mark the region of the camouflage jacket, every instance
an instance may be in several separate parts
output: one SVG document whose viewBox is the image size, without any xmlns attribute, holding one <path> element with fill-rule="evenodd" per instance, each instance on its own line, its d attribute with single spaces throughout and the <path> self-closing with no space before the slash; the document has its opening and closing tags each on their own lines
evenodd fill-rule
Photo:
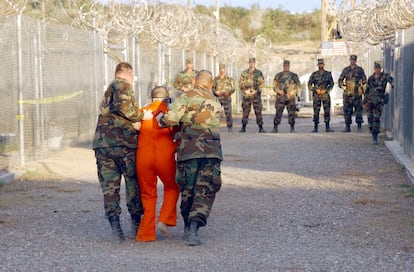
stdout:
<svg viewBox="0 0 414 272">
<path fill-rule="evenodd" d="M 345 94 L 349 96 L 351 96 L 357 94 L 362 95 L 364 91 L 362 90 L 365 88 L 367 80 L 365 73 L 362 67 L 356 65 L 353 69 L 351 66 L 349 66 L 345 67 L 339 77 L 338 82 L 338 86 L 343 87 L 341 86 L 346 86 Z"/>
<path fill-rule="evenodd" d="M 177 162 L 198 158 L 216 158 L 222 160 L 222 154 L 219 131 L 218 131 L 222 109 L 221 105 L 213 95 L 211 90 L 197 88 L 180 94 L 170 105 L 168 112 L 158 121 L 162 127 L 180 125 L 181 139 L 177 151 Z"/>
<path fill-rule="evenodd" d="M 136 105 L 131 85 L 125 80 L 117 77 L 109 86 L 106 91 L 102 102 L 100 106 L 101 112 L 98 118 L 98 120 L 93 141 L 93 149 L 105 147 L 123 146 L 133 148 L 137 148 L 137 137 L 138 133 L 132 126 L 131 124 L 142 120 L 143 114 Z"/>
<path fill-rule="evenodd" d="M 195 77 L 198 72 L 199 71 L 193 70 L 189 73 L 185 70 L 182 70 L 177 76 L 174 82 L 174 88 L 180 91 L 183 91 L 183 88 L 187 88 L 188 90 L 192 90 L 194 87 L 194 81 Z"/>
<path fill-rule="evenodd" d="M 242 92 L 244 97 L 247 98 L 251 98 L 255 96 L 257 91 L 257 93 L 261 93 L 263 91 L 264 87 L 264 78 L 263 74 L 260 70 L 256 69 L 251 73 L 250 72 L 248 68 L 247 70 L 243 71 L 240 77 L 239 83 L 239 87 Z M 248 90 L 252 90 L 256 91 L 249 94 L 247 93 Z"/>
<path fill-rule="evenodd" d="M 371 75 L 368 80 L 367 87 L 364 98 L 364 103 L 368 102 L 369 103 L 383 103 L 384 101 L 385 90 L 388 82 L 389 83 L 393 86 L 394 81 L 393 77 L 390 74 L 382 72 L 379 75 L 379 77 L 375 77 L 375 74 Z"/>
<path fill-rule="evenodd" d="M 228 93 L 225 95 L 219 96 L 219 99 L 231 99 L 231 95 L 235 92 L 234 81 L 232 77 L 226 76 L 225 75 L 222 79 L 220 76 L 216 76 L 213 81 L 213 93 L 217 90 Z"/>
<path fill-rule="evenodd" d="M 292 96 L 296 97 L 300 87 L 300 81 L 298 77 L 295 73 L 289 71 L 287 73 L 282 71 L 276 74 L 273 81 L 273 89 L 276 93 L 278 91 L 282 91 L 286 94 L 284 95 Z"/>
<path fill-rule="evenodd" d="M 314 93 L 312 94 L 315 94 L 317 89 L 324 90 L 326 91 L 326 94 L 330 94 L 329 93 L 332 89 L 334 85 L 334 82 L 330 71 L 323 70 L 321 74 L 320 70 L 313 72 L 310 77 L 308 83 L 308 89 Z"/>
</svg>

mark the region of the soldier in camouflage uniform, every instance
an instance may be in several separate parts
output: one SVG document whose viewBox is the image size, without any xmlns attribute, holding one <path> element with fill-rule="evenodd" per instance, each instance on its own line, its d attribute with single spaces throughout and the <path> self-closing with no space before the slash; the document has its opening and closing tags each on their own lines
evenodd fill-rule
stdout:
<svg viewBox="0 0 414 272">
<path fill-rule="evenodd" d="M 308 83 L 308 89 L 312 91 L 313 95 L 313 105 L 314 113 L 313 117 L 314 125 L 314 130 L 311 132 L 318 132 L 319 116 L 321 105 L 322 103 L 323 105 L 324 112 L 325 132 L 334 132 L 330 127 L 330 119 L 331 101 L 329 93 L 334 86 L 334 82 L 330 71 L 326 71 L 324 68 L 324 59 L 318 59 L 318 71 L 313 72 L 310 77 Z"/>
<path fill-rule="evenodd" d="M 383 111 L 383 107 L 388 101 L 388 94 L 384 93 L 388 82 L 392 86 L 390 87 L 394 88 L 394 81 L 393 77 L 389 74 L 381 71 L 382 68 L 380 62 L 374 62 L 374 73 L 368 79 L 367 87 L 364 98 L 363 106 L 367 109 L 369 129 L 372 135 L 373 144 L 378 144 L 378 134 L 380 131 L 380 119 Z"/>
<path fill-rule="evenodd" d="M 276 74 L 274 78 L 273 85 L 273 89 L 276 93 L 276 100 L 275 105 L 276 111 L 274 119 L 274 127 L 272 131 L 274 133 L 278 133 L 278 125 L 280 124 L 285 107 L 287 108 L 288 114 L 288 122 L 290 125 L 290 133 L 294 132 L 295 119 L 296 109 L 296 99 L 300 86 L 300 81 L 297 75 L 290 71 L 290 61 L 284 59 L 283 66 L 283 71 Z"/>
<path fill-rule="evenodd" d="M 187 91 L 188 90 L 192 90 L 194 86 L 194 80 L 197 73 L 197 71 L 193 69 L 194 63 L 193 65 L 193 61 L 191 58 L 187 58 L 186 61 L 186 69 L 182 71 L 177 75 L 173 85 L 175 89 L 179 91 L 178 95 L 183 92 Z"/>
<path fill-rule="evenodd" d="M 345 128 L 342 132 L 351 132 L 350 126 L 352 122 L 352 115 L 355 109 L 356 122 L 358 126 L 358 132 L 362 131 L 363 116 L 362 115 L 362 98 L 367 81 L 365 73 L 362 67 L 358 66 L 356 63 L 357 59 L 357 55 L 350 55 L 350 65 L 344 68 L 340 76 L 338 81 L 338 85 L 344 90 L 343 99 L 343 107 L 345 123 Z"/>
<path fill-rule="evenodd" d="M 225 64 L 219 64 L 219 75 L 214 78 L 213 83 L 213 92 L 218 98 L 224 110 L 228 131 L 231 132 L 233 124 L 232 113 L 232 101 L 231 96 L 235 91 L 233 78 L 226 75 L 226 68 Z"/>
<path fill-rule="evenodd" d="M 189 246 L 193 246 L 201 244 L 198 234 L 199 227 L 205 226 L 214 202 L 216 193 L 221 189 L 221 170 L 222 152 L 219 133 L 220 117 L 222 109 L 220 104 L 212 93 L 213 79 L 209 71 L 203 70 L 198 73 L 196 77 L 194 89 L 183 93 L 176 98 L 165 115 L 159 113 L 156 117 L 161 127 L 172 126 L 181 124 L 181 139 L 177 151 L 177 167 L 176 180 L 179 185 L 181 194 L 181 203 L 180 207 L 182 216 L 184 221 L 184 238 Z"/>
<path fill-rule="evenodd" d="M 261 93 L 264 87 L 264 80 L 263 73 L 259 70 L 255 68 L 256 60 L 255 58 L 249 58 L 249 68 L 241 73 L 239 83 L 239 87 L 241 91 L 243 96 L 242 105 L 243 112 L 242 121 L 242 127 L 239 132 L 246 133 L 246 128 L 248 121 L 249 115 L 252 105 L 256 116 L 256 122 L 259 127 L 259 133 L 264 133 L 266 132 L 263 128 L 262 106 Z"/>
<path fill-rule="evenodd" d="M 133 72 L 132 67 L 129 63 L 123 62 L 117 65 L 115 72 L 115 79 L 109 86 L 106 91 L 102 102 L 100 106 L 101 112 L 99 116 L 93 142 L 93 147 L 95 154 L 99 179 L 104 198 L 104 204 L 105 214 L 108 219 L 115 237 L 119 240 L 124 240 L 124 235 L 120 224 L 119 217 L 121 211 L 119 194 L 120 190 L 121 176 L 124 176 L 126 187 L 126 202 L 132 221 L 132 229 L 131 236 L 135 237 L 143 211 L 141 200 L 140 191 L 137 182 L 137 178 L 135 166 L 137 143 L 137 129 L 140 121 L 144 118 L 151 118 L 152 114 L 151 112 L 145 114 L 139 110 L 135 103 L 134 95 L 132 90 Z"/>
</svg>

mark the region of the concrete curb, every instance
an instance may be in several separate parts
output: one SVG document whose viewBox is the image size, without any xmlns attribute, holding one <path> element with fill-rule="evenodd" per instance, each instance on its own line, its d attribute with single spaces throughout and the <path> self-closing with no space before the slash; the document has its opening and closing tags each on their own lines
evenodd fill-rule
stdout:
<svg viewBox="0 0 414 272">
<path fill-rule="evenodd" d="M 385 141 L 386 146 L 391 152 L 397 161 L 405 167 L 407 174 L 407 175 L 411 182 L 412 183 L 414 184 L 414 161 L 405 153 L 404 153 L 403 149 L 398 141 Z"/>
<path fill-rule="evenodd" d="M 15 179 L 15 175 L 14 173 L 6 172 L 4 173 L 0 173 L 0 185 L 3 184 L 7 184 L 14 180 Z"/>
</svg>

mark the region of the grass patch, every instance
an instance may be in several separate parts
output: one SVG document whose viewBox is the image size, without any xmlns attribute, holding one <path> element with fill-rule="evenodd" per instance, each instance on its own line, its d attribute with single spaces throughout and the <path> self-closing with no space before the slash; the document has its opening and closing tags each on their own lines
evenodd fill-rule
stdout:
<svg viewBox="0 0 414 272">
<path fill-rule="evenodd" d="M 405 183 L 404 184 L 400 184 L 397 186 L 403 189 L 406 189 L 402 192 L 405 198 L 410 198 L 414 197 L 414 186 L 413 184 L 409 184 Z"/>
<path fill-rule="evenodd" d="M 412 189 L 408 189 L 404 197 L 406 198 L 410 198 L 414 197 L 414 188 L 410 188 Z"/>
</svg>

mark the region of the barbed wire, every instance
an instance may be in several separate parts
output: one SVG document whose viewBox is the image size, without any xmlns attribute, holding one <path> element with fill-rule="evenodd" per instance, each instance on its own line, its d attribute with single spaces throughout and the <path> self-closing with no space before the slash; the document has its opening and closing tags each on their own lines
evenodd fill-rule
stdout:
<svg viewBox="0 0 414 272">
<path fill-rule="evenodd" d="M 377 44 L 384 40 L 393 39 L 395 31 L 408 28 L 414 25 L 414 2 L 411 0 L 364 0 L 360 1 L 344 0 L 341 4 L 338 13 L 339 28 L 343 37 L 350 41 L 360 42 L 364 41 L 370 44 Z"/>
<path fill-rule="evenodd" d="M 169 47 L 195 50 L 218 58 L 223 61 L 234 60 L 237 53 L 241 50 L 240 46 L 246 48 L 247 43 L 241 43 L 234 35 L 230 28 L 220 23 L 213 17 L 196 13 L 193 9 L 178 3 L 162 3 L 155 0 L 94 0 L 81 5 L 82 1 L 72 0 L 57 3 L 53 0 L 38 0 L 35 5 L 42 5 L 42 23 L 69 23 L 74 27 L 99 33 L 108 43 L 119 44 L 132 37 L 137 37 L 138 42 L 143 45 L 151 45 L 157 43 L 161 43 Z M 7 16 L 22 13 L 27 4 L 27 0 L 0 0 L 1 16 Z M 253 54 L 260 43 L 250 46 L 246 54 Z"/>
<path fill-rule="evenodd" d="M 153 14 L 148 25 L 147 35 L 149 31 L 154 38 L 154 39 L 170 47 L 188 47 L 191 40 L 190 37 L 196 37 L 198 29 L 194 14 L 191 9 L 188 8 L 181 5 L 173 4 L 160 4 L 153 7 Z"/>
<path fill-rule="evenodd" d="M 0 0 L 0 16 L 11 16 L 21 14 L 24 10 L 26 6 L 26 0 Z"/>
<path fill-rule="evenodd" d="M 173 48 L 192 49 L 202 51 L 208 55 L 219 56 L 223 59 L 228 59 L 234 54 L 237 42 L 230 28 L 217 22 L 215 18 L 195 13 L 193 10 L 180 4 L 162 3 L 134 0 L 125 1 L 117 0 L 113 0 L 104 2 L 94 1 L 91 5 L 80 7 L 78 15 L 73 24 L 82 28 L 96 31 L 102 35 L 108 42 L 115 43 L 119 43 L 132 36 L 136 36 L 140 44 L 149 45 L 159 42 Z"/>
</svg>

